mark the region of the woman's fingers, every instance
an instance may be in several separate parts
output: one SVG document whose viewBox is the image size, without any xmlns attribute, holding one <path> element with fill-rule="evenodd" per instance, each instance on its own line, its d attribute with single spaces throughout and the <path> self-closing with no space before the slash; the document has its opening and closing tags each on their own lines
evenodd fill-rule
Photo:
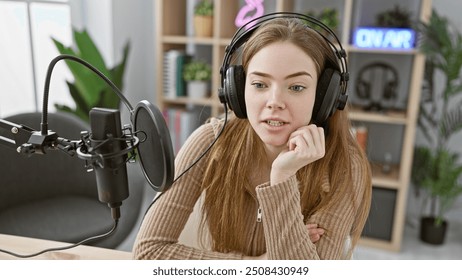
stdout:
<svg viewBox="0 0 462 280">
<path fill-rule="evenodd" d="M 319 228 L 317 224 L 307 224 L 306 227 L 307 227 L 310 238 L 310 240 L 314 243 L 316 243 L 321 237 L 324 233 L 325 232 L 324 229 L 320 228 Z"/>
</svg>

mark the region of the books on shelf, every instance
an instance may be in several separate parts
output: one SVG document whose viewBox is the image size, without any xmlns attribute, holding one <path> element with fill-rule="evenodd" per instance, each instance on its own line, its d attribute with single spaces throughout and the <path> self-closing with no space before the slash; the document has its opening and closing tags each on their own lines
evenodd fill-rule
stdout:
<svg viewBox="0 0 462 280">
<path fill-rule="evenodd" d="M 184 66 L 189 60 L 192 57 L 184 52 L 185 51 L 172 49 L 165 52 L 163 60 L 163 72 L 164 70 L 163 80 L 164 96 L 170 98 L 174 98 L 184 96 L 186 96 L 186 83 L 183 78 L 183 70 Z"/>
</svg>

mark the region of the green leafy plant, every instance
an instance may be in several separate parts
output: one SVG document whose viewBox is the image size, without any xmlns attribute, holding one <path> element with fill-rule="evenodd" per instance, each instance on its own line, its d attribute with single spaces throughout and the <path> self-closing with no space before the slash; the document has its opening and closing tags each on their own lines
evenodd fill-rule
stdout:
<svg viewBox="0 0 462 280">
<path fill-rule="evenodd" d="M 211 67 L 209 64 L 201 60 L 194 59 L 184 65 L 183 73 L 183 77 L 185 81 L 207 81 L 211 79 L 212 72 Z"/>
<path fill-rule="evenodd" d="M 207 16 L 213 16 L 213 12 L 214 10 L 212 1 L 206 0 L 202 0 L 195 6 L 194 10 L 194 14 L 196 15 Z"/>
<path fill-rule="evenodd" d="M 321 12 L 316 12 L 312 10 L 307 11 L 305 14 L 309 16 L 313 17 L 320 21 L 335 32 L 338 27 L 339 23 L 338 14 L 338 10 L 334 8 L 325 8 L 320 11 Z M 306 22 L 307 25 L 319 31 L 324 31 L 318 25 L 310 23 L 311 22 Z"/>
<path fill-rule="evenodd" d="M 407 9 L 402 8 L 398 5 L 395 5 L 392 9 L 381 12 L 376 15 L 376 25 L 380 27 L 387 27 L 406 28 L 410 28 L 412 24 L 411 19 L 411 14 Z"/>
<path fill-rule="evenodd" d="M 451 26 L 447 19 L 438 15 L 434 9 L 428 23 L 419 22 L 416 27 L 422 36 L 421 49 L 426 56 L 425 77 L 425 85 L 423 89 L 418 122 L 418 126 L 426 141 L 426 145 L 419 146 L 415 148 L 412 180 L 414 184 L 427 190 L 430 196 L 431 205 L 430 210 L 437 226 L 444 220 L 444 215 L 450 208 L 456 197 L 462 193 L 461 177 L 462 173 L 462 166 L 458 162 L 459 154 L 446 148 L 450 138 L 462 129 L 462 103 L 459 98 L 462 92 L 462 36 L 459 31 Z M 436 92 L 434 75 L 442 73 L 445 79 L 441 92 Z"/>
<path fill-rule="evenodd" d="M 73 82 L 67 81 L 69 91 L 75 103 L 75 109 L 65 105 L 55 104 L 57 110 L 73 113 L 85 121 L 89 122 L 89 111 L 94 107 L 100 107 L 118 109 L 120 106 L 120 99 L 106 83 L 92 71 L 84 66 L 73 61 L 66 60 L 66 63 L 74 78 Z M 122 61 L 111 68 L 108 68 L 100 52 L 86 30 L 78 31 L 74 29 L 73 34 L 76 46 L 76 50 L 70 47 L 64 46 L 64 44 L 53 38 L 52 39 L 60 54 L 66 54 L 78 57 L 86 61 L 103 73 L 107 77 L 122 91 L 123 85 L 123 78 L 130 47 L 128 42 L 123 49 L 123 56 Z"/>
</svg>

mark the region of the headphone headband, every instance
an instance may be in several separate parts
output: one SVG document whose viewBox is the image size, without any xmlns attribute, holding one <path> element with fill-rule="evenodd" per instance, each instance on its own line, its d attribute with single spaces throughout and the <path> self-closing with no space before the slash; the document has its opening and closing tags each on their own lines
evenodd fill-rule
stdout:
<svg viewBox="0 0 462 280">
<path fill-rule="evenodd" d="M 346 60 L 347 54 L 335 32 L 325 24 L 319 20 L 311 16 L 293 12 L 276 12 L 274 13 L 270 13 L 254 19 L 246 23 L 237 30 L 233 36 L 230 43 L 226 48 L 224 57 L 220 71 L 222 79 L 222 88 L 226 70 L 230 66 L 230 62 L 232 55 L 253 33 L 253 31 L 266 22 L 278 18 L 294 18 L 307 21 L 320 27 L 335 39 L 335 43 L 330 40 L 323 34 L 312 27 L 308 27 L 324 38 L 334 51 L 335 55 L 340 62 L 340 66 L 342 81 L 345 82 L 344 88 L 342 89 L 342 93 L 346 93 L 346 84 L 349 79 L 349 75 Z"/>
</svg>

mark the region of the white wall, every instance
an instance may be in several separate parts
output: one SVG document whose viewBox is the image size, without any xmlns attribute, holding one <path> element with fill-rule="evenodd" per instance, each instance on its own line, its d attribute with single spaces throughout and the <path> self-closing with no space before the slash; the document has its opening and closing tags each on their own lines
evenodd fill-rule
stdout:
<svg viewBox="0 0 462 280">
<path fill-rule="evenodd" d="M 86 28 L 96 43 L 107 63 L 111 66 L 121 61 L 123 54 L 123 48 L 128 41 L 130 42 L 130 49 L 125 76 L 123 92 L 133 107 L 141 100 L 146 99 L 151 102 L 155 102 L 155 83 L 154 79 L 155 75 L 153 0 L 147 0 L 73 0 L 73 8 L 77 10 L 73 14 L 73 25 L 79 29 Z M 125 107 L 121 107 L 123 123 L 128 123 L 128 112 Z"/>
<path fill-rule="evenodd" d="M 153 9 L 154 1 L 150 0 L 113 0 L 114 54 L 117 61 L 121 61 L 123 47 L 129 39 L 131 45 L 126 76 L 125 93 L 134 107 L 140 101 L 145 99 L 153 103 L 155 102 L 155 73 L 154 26 Z"/>
</svg>

